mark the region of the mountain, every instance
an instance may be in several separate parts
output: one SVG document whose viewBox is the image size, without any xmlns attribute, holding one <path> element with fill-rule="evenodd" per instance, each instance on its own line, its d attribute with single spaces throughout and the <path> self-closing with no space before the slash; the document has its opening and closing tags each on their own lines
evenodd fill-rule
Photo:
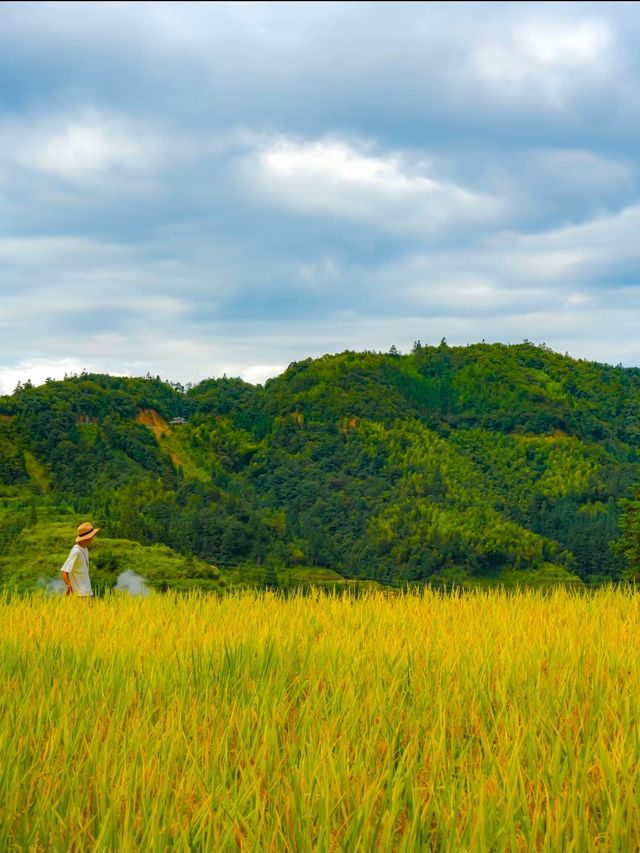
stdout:
<svg viewBox="0 0 640 853">
<path fill-rule="evenodd" d="M 620 536 L 620 499 L 630 498 L 640 477 L 640 370 L 573 359 L 532 344 L 449 347 L 444 340 L 438 347 L 415 345 L 410 355 L 348 352 L 297 362 L 262 387 L 229 378 L 208 380 L 188 389 L 153 377 L 129 378 L 84 374 L 34 388 L 29 384 L 0 399 L 0 545 L 5 553 L 39 520 L 69 514 L 69 524 L 89 516 L 109 537 L 149 546 L 161 544 L 177 553 L 230 573 L 250 570 L 276 581 L 309 571 L 389 582 L 438 579 L 477 582 L 511 582 L 515 578 L 578 578 L 588 583 L 621 577 L 624 558 L 609 545 Z M 0 562 L 6 583 L 12 571 Z"/>
</svg>

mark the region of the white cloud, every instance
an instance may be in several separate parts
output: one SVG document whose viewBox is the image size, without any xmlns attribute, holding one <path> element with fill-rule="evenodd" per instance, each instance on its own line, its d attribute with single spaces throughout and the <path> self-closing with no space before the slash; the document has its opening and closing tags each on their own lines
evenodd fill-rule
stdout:
<svg viewBox="0 0 640 853">
<path fill-rule="evenodd" d="M 549 302 L 549 294 L 542 288 L 533 286 L 528 282 L 525 286 L 515 287 L 505 286 L 496 275 L 483 275 L 470 269 L 452 270 L 442 278 L 430 276 L 425 270 L 424 278 L 399 289 L 402 294 L 415 308 L 440 314 L 446 313 L 461 316 L 472 314 L 483 317 L 509 312 L 520 311 L 526 306 L 537 306 L 543 301 Z"/>
<path fill-rule="evenodd" d="M 535 234 L 512 235 L 515 249 L 537 254 L 548 253 L 553 257 L 566 258 L 572 263 L 581 262 L 580 272 L 588 279 L 591 272 L 597 272 L 608 266 L 612 271 L 612 282 L 615 278 L 614 270 L 622 262 L 632 260 L 640 262 L 640 247 L 637 236 L 640 231 L 640 205 L 633 204 L 616 213 L 598 216 L 586 222 L 566 226 Z"/>
<path fill-rule="evenodd" d="M 592 298 L 592 297 L 588 295 L 583 293 L 576 292 L 574 293 L 570 293 L 567 298 L 567 304 L 571 306 L 580 307 L 588 305 Z"/>
<path fill-rule="evenodd" d="M 82 178 L 114 168 L 139 170 L 148 168 L 152 153 L 148 144 L 119 128 L 111 126 L 94 118 L 90 118 L 67 124 L 38 143 L 31 141 L 30 145 L 20 153 L 18 159 L 26 164 L 71 180 Z"/>
<path fill-rule="evenodd" d="M 112 260 L 123 255 L 123 249 L 119 245 L 82 237 L 61 237 L 41 235 L 25 237 L 6 237 L 0 239 L 0 261 L 9 266 L 45 267 L 50 268 L 73 261 L 81 260 L 85 262 L 99 259 L 102 264 L 106 258 Z"/>
<path fill-rule="evenodd" d="M 627 363 L 631 352 L 640 362 L 640 343 L 625 343 L 634 324 L 640 324 L 640 275 L 633 276 L 640 267 L 640 246 L 633 236 L 640 230 L 640 208 L 633 207 L 620 213 L 599 218 L 584 224 L 527 235 L 506 231 L 485 240 L 483 244 L 459 248 L 454 251 L 427 251 L 396 258 L 364 276 L 359 290 L 367 295 L 359 316 L 373 318 L 387 312 L 390 328 L 401 325 L 401 317 L 415 317 L 415 337 L 421 337 L 419 326 L 423 321 L 429 332 L 435 327 L 459 343 L 471 342 L 484 337 L 507 341 L 535 338 L 582 355 L 589 350 L 591 336 L 594 342 L 593 355 L 604 360 L 620 360 L 623 347 Z M 619 280 L 620 271 L 629 271 L 632 281 Z M 620 340 L 616 339 L 615 329 L 620 329 Z"/>
<path fill-rule="evenodd" d="M 541 98 L 554 108 L 564 107 L 568 98 L 576 87 L 581 88 L 591 79 L 608 73 L 613 56 L 614 34 L 608 21 L 598 18 L 561 18 L 557 14 L 552 17 L 523 19 L 507 18 L 507 26 L 495 26 L 495 20 L 470 49 L 469 68 L 479 82 L 490 89 L 494 94 L 509 98 L 524 95 L 528 103 Z"/>
<path fill-rule="evenodd" d="M 372 152 L 367 146 L 336 138 L 323 138 L 312 142 L 280 137 L 267 140 L 261 148 L 243 162 L 242 173 L 246 180 L 273 203 L 303 213 L 333 217 L 395 233 L 428 236 L 462 224 L 487 224 L 500 219 L 505 213 L 504 201 L 489 194 L 478 192 L 430 173 L 428 164 L 411 162 L 395 152 L 381 154 Z"/>
<path fill-rule="evenodd" d="M 532 62 L 548 66 L 573 67 L 593 66 L 606 54 L 611 44 L 612 36 L 609 26 L 604 20 L 587 19 L 575 21 L 541 20 L 529 20 L 515 26 L 513 32 L 515 45 L 520 51 L 521 55 L 528 57 Z"/>
<path fill-rule="evenodd" d="M 237 373 L 246 381 L 252 384 L 263 384 L 267 379 L 272 378 L 282 373 L 286 368 L 288 364 L 267 364 L 265 365 L 252 365 L 248 367 L 241 368 Z M 230 375 L 236 375 L 236 372 L 232 370 Z"/>
<path fill-rule="evenodd" d="M 52 114 L 21 120 L 5 120 L 0 127 L 0 167 L 16 166 L 75 185 L 93 185 L 115 177 L 141 180 L 149 178 L 167 158 L 166 144 L 160 134 L 131 118 L 91 109 L 72 113 Z M 126 182 L 118 181 L 118 190 L 126 186 Z M 134 183 L 133 188 L 138 189 L 141 183 Z"/>
<path fill-rule="evenodd" d="M 35 385 L 43 384 L 47 378 L 62 379 L 65 374 L 79 373 L 84 369 L 91 369 L 89 364 L 81 364 L 78 360 L 71 358 L 62 358 L 58 359 L 32 359 L 19 362 L 15 367 L 0 367 L 0 394 L 11 394 L 19 382 L 24 384 L 28 379 Z"/>
</svg>

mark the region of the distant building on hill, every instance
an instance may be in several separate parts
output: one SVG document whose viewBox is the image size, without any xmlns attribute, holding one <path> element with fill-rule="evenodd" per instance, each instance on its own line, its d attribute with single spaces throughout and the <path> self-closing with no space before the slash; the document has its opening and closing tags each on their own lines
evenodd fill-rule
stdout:
<svg viewBox="0 0 640 853">
<path fill-rule="evenodd" d="M 182 425 L 187 423 L 186 419 L 182 417 L 174 417 L 169 422 L 171 426 Z"/>
</svg>

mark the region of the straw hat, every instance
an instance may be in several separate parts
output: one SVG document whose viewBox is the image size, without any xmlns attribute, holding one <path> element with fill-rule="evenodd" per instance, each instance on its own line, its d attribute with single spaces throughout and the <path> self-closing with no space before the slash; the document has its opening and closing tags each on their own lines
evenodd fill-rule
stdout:
<svg viewBox="0 0 640 853">
<path fill-rule="evenodd" d="M 99 532 L 100 528 L 94 528 L 92 524 L 88 522 L 84 522 L 77 529 L 77 536 L 75 542 L 78 544 L 89 541 Z"/>
</svg>

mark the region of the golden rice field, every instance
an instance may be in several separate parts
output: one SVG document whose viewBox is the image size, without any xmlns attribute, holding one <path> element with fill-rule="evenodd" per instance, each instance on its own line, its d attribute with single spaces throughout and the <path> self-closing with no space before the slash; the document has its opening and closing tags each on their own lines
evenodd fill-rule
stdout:
<svg viewBox="0 0 640 853">
<path fill-rule="evenodd" d="M 482 592 L 452 598 L 435 593 L 389 596 L 371 591 L 361 598 L 240 593 L 221 598 L 200 596 L 82 600 L 0 597 L 0 850 L 5 851 L 473 851 L 628 851 L 640 849 L 640 597 L 611 589 L 591 595 Z"/>
</svg>

